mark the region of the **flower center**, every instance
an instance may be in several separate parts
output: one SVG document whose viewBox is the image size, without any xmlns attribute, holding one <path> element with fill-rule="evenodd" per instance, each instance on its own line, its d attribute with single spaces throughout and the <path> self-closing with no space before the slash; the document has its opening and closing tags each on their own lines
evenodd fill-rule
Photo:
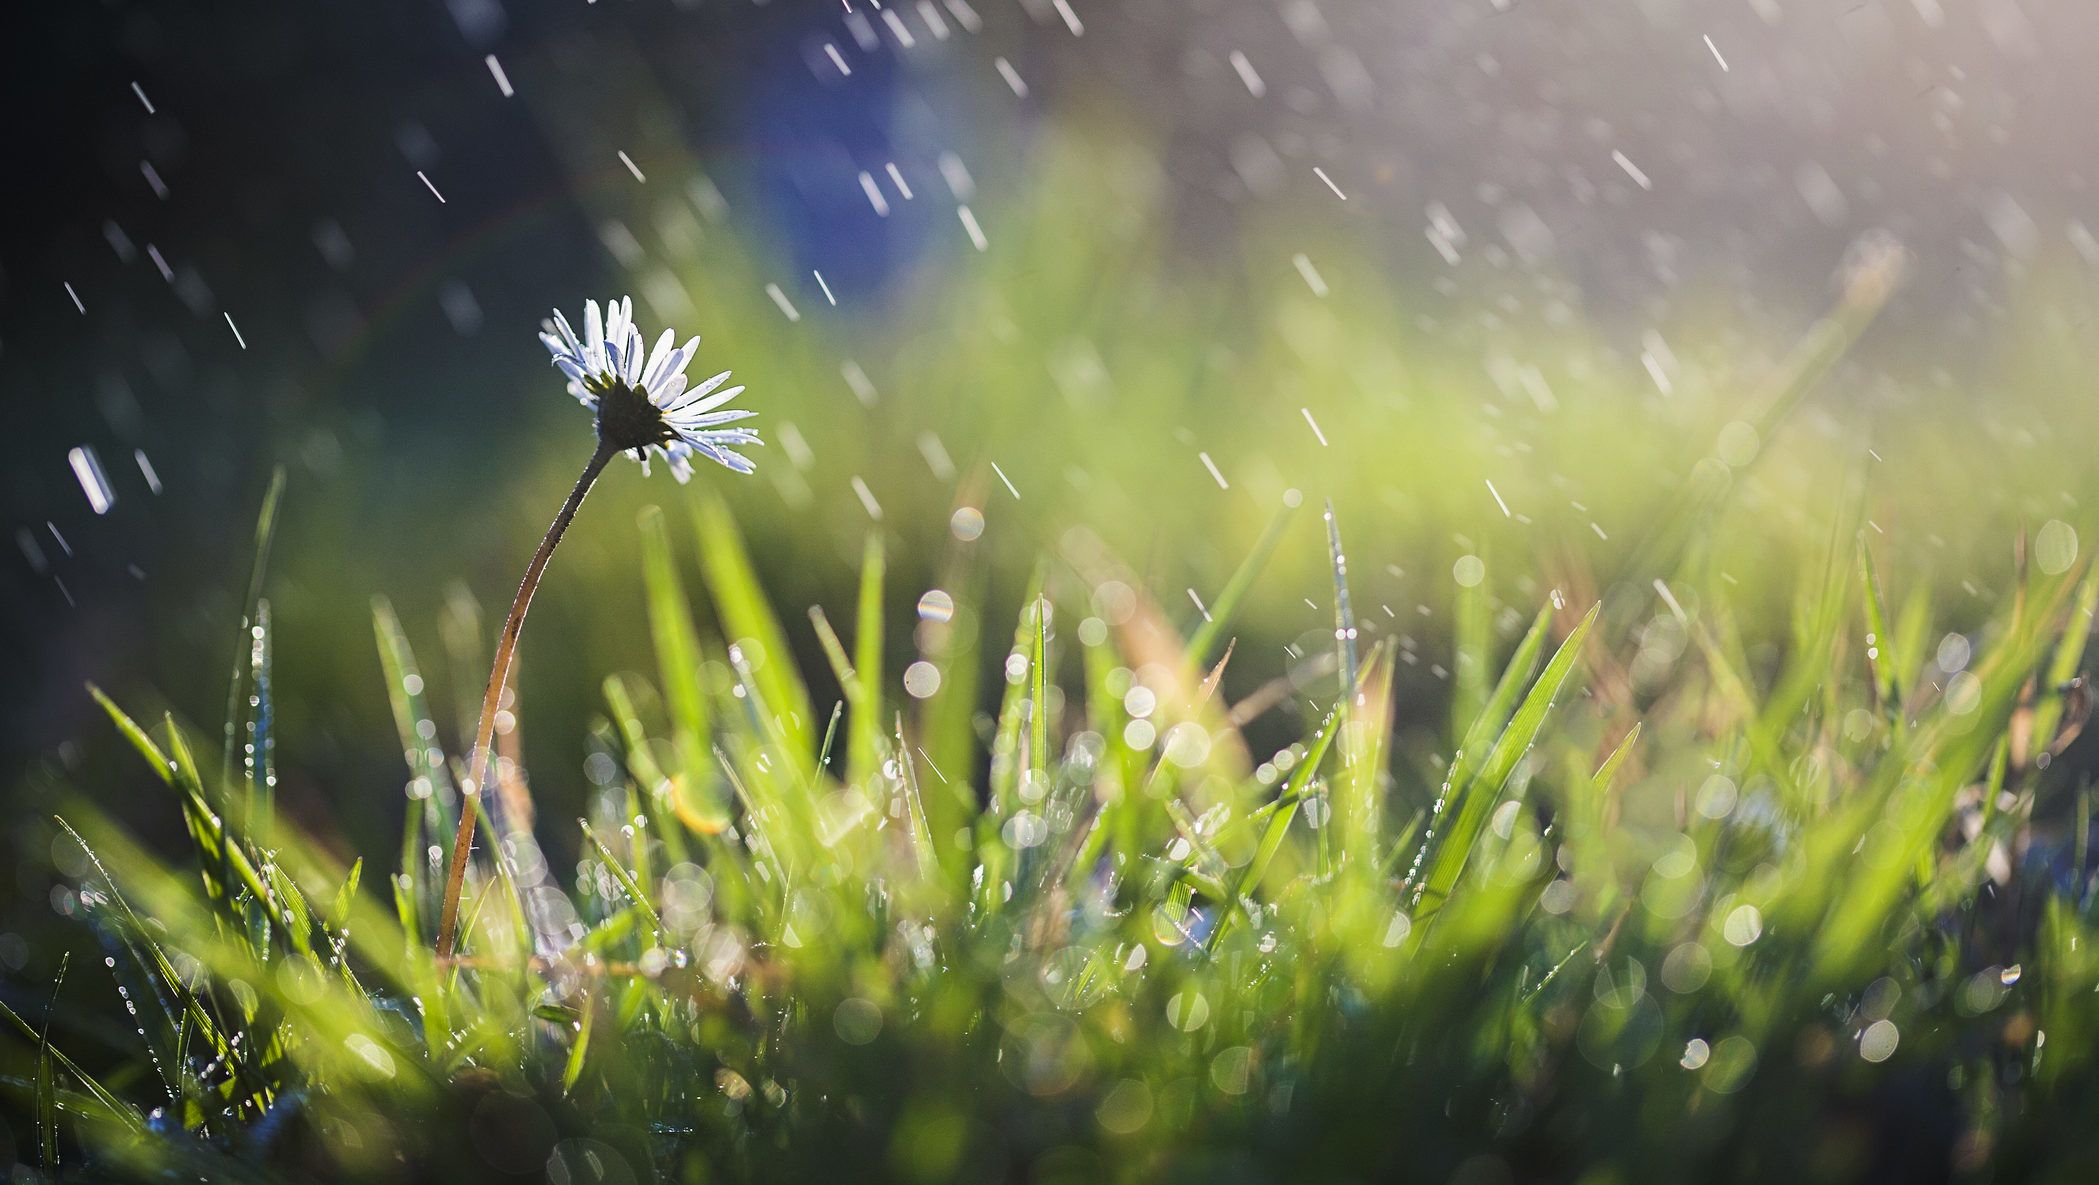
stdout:
<svg viewBox="0 0 2099 1185">
<path fill-rule="evenodd" d="M 645 393 L 621 381 L 592 384 L 597 397 L 596 428 L 600 441 L 620 451 L 634 451 L 670 441 L 675 435 Z"/>
</svg>

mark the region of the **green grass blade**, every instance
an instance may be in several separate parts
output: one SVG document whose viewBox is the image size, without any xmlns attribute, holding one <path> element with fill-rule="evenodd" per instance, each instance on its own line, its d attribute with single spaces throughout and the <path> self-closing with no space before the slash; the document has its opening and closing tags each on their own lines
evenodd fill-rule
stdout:
<svg viewBox="0 0 2099 1185">
<path fill-rule="evenodd" d="M 702 570 L 729 638 L 757 645 L 742 647 L 741 657 L 775 719 L 769 726 L 781 735 L 785 758 L 807 778 L 814 775 L 814 743 L 816 720 L 806 688 L 793 667 L 793 651 L 766 594 L 759 583 L 744 544 L 725 504 L 717 496 L 701 500 L 696 517 Z"/>
<path fill-rule="evenodd" d="M 1439 818 L 1449 820 L 1443 834 L 1435 839 L 1434 853 L 1414 884 L 1413 909 L 1417 935 L 1423 932 L 1420 923 L 1436 912 L 1452 893 L 1512 773 L 1537 737 L 1556 698 L 1576 667 L 1582 646 L 1596 621 L 1598 609 L 1593 606 L 1560 646 L 1511 717 L 1476 778 L 1440 803 Z"/>
<path fill-rule="evenodd" d="M 286 470 L 281 464 L 275 468 L 263 499 L 256 523 L 252 564 L 246 594 L 242 602 L 242 618 L 229 680 L 224 727 L 220 788 L 229 793 L 233 784 L 235 754 L 239 751 L 239 732 L 248 718 L 242 710 L 244 695 L 252 686 L 249 677 L 255 647 L 252 631 L 258 620 L 257 611 L 277 524 L 279 507 L 286 479 Z"/>
<path fill-rule="evenodd" d="M 689 602 L 675 562 L 664 513 L 652 505 L 641 512 L 639 519 L 647 612 L 660 681 L 672 728 L 672 740 L 679 759 L 679 775 L 671 784 L 672 809 L 688 827 L 703 834 L 718 834 L 729 820 L 729 798 L 716 775 L 709 745 L 713 723 L 710 706 L 699 679 L 705 655 L 690 614 Z"/>
<path fill-rule="evenodd" d="M 1214 951 L 1234 916 L 1244 911 L 1244 904 L 1259 887 L 1282 844 L 1306 794 L 1306 789 L 1318 771 L 1346 713 L 1338 704 L 1325 718 L 1302 758 L 1276 799 L 1284 804 L 1271 815 L 1255 855 L 1232 885 L 1229 898 L 1219 905 L 1224 910 L 1211 932 L 1208 946 Z"/>
<path fill-rule="evenodd" d="M 854 785 L 870 788 L 880 768 L 883 730 L 881 704 L 883 681 L 883 617 L 884 551 L 879 533 L 870 533 L 864 548 L 855 637 L 854 664 L 858 698 L 852 704 L 848 748 L 847 781 Z"/>
</svg>

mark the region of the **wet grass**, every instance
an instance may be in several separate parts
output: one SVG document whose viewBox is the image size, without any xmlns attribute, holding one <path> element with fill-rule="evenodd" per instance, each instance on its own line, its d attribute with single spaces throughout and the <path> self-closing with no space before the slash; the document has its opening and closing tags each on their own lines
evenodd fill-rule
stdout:
<svg viewBox="0 0 2099 1185">
<path fill-rule="evenodd" d="M 1131 400 L 1121 446 L 1040 448 L 1131 479 L 1121 514 L 1163 531 L 1176 584 L 1196 552 L 1229 549 L 1205 606 L 1082 530 L 1022 558 L 940 531 L 922 492 L 890 499 L 886 526 L 851 518 L 858 587 L 804 612 L 777 589 L 832 561 L 834 487 L 854 473 L 854 425 L 809 421 L 828 462 L 762 471 L 800 494 L 757 525 L 708 492 L 640 511 L 616 550 L 571 544 L 551 584 L 586 585 L 608 633 L 629 610 L 648 638 L 644 670 L 592 671 L 593 727 L 574 794 L 535 794 L 518 736 L 533 704 L 514 698 L 497 724 L 497 789 L 464 884 L 457 955 L 434 954 L 489 622 L 463 597 L 430 612 L 368 607 L 401 765 L 341 815 L 400 819 L 399 841 L 357 856 L 281 813 L 271 553 L 277 486 L 264 504 L 223 721 L 199 724 L 108 697 L 87 748 L 135 754 L 132 779 L 77 776 L 107 763 L 54 766 L 59 910 L 96 962 L 38 950 L 0 998 L 0 1078 L 15 1160 L 48 1177 L 226 1179 L 1509 1181 L 2087 1179 L 2099 1164 L 2099 983 L 2083 677 L 2099 582 L 2067 522 L 1993 535 L 1976 524 L 2074 502 L 2057 469 L 1950 480 L 1927 414 L 1885 428 L 1925 477 L 1843 476 L 1838 496 L 1769 470 L 1785 448 L 1842 452 L 1799 427 L 1799 408 L 1888 295 L 1869 268 L 1768 383 L 1671 396 L 1576 399 L 1551 414 L 1521 378 L 1492 416 L 1419 394 L 1400 429 L 1315 432 L 1337 504 L 1316 515 L 1297 496 L 1265 519 L 1172 505 L 1159 492 L 1207 477 L 1146 452 L 1191 414 L 1168 400 Z M 1257 347 L 1234 373 L 1302 390 L 1354 392 L 1376 332 L 1329 333 L 1293 294 L 1276 320 L 1333 349 Z M 1441 569 L 1404 549 L 1489 514 L 1505 495 L 1539 516 L 1487 518 L 1416 639 L 1370 557 Z M 1113 308 L 1101 350 L 1152 392 L 1179 384 L 1203 337 Z M 977 334 L 985 301 L 969 301 L 932 389 L 1041 385 Z M 1114 302 L 1088 262 L 1038 247 L 1009 288 Z M 299 538 L 306 608 L 340 607 L 314 558 L 343 532 Z M 137 788 L 157 787 L 185 835 L 143 835 Z M 954 437 L 985 440 L 1004 409 L 957 397 Z M 1065 309 L 1020 308 L 1028 341 L 1064 348 Z M 1005 429 L 1011 455 L 1071 423 L 1045 415 Z M 1287 647 L 1241 644 L 1279 635 L 1308 600 L 1320 627 Z M 335 613 L 312 629 L 365 645 L 365 614 Z M 978 503 L 1000 484 L 974 471 L 936 493 Z M 1232 424 L 1249 470 L 1268 425 Z M 899 569 L 938 578 L 914 613 Z M 1373 492 L 1404 481 L 1419 500 L 1397 511 Z M 763 363 L 790 370 L 818 352 L 781 346 Z M 1213 539 L 1203 513 L 1246 519 Z M 524 648 L 557 645 L 558 616 Z"/>
<path fill-rule="evenodd" d="M 2085 647 L 2099 586 L 2050 527 L 1985 622 L 1947 635 L 1919 593 L 1891 618 L 1862 521 L 1835 522 L 1823 565 L 1800 581 L 1783 650 L 1746 648 L 1729 588 L 1692 545 L 1718 502 L 1694 497 L 1645 554 L 1667 578 L 1616 582 L 1597 600 L 1551 585 L 1519 637 L 1461 626 L 1449 754 L 1391 726 L 1396 645 L 1353 620 L 1341 521 L 1323 523 L 1335 583 L 1335 653 L 1309 655 L 1265 710 L 1302 720 L 1300 737 L 1271 753 L 1250 744 L 1264 696 L 1225 702 L 1236 594 L 1261 579 L 1267 536 L 1191 637 L 1104 551 L 1048 556 L 1022 601 L 992 694 L 977 695 L 966 669 L 996 638 L 988 604 L 920 614 L 924 696 L 909 695 L 881 643 L 895 600 L 874 538 L 846 626 L 811 616 L 842 698 L 833 708 L 789 659 L 788 631 L 719 502 L 643 514 L 640 576 L 658 669 L 608 679 L 586 820 L 538 819 L 539 833 L 574 827 L 582 857 L 557 876 L 520 820 L 486 822 L 457 956 L 431 953 L 460 781 L 407 631 L 383 601 L 372 611 L 410 788 L 398 853 L 348 864 L 273 813 L 267 602 L 251 599 L 222 756 L 173 718 L 139 722 L 106 697 L 106 743 L 128 745 L 180 806 L 192 851 L 172 863 L 128 831 L 106 793 L 82 793 L 60 824 L 85 855 L 76 914 L 109 955 L 47 989 L 75 1001 L 88 974 L 115 979 L 133 1025 L 85 1068 L 52 1036 L 61 1005 L 4 1014 L 25 1162 L 97 1176 L 733 1179 L 1860 1179 L 1901 1174 L 2073 1178 L 2091 1166 L 2098 986 L 2086 785 L 2056 762 L 2083 724 Z M 1493 617 L 1479 584 L 1457 620 Z"/>
</svg>

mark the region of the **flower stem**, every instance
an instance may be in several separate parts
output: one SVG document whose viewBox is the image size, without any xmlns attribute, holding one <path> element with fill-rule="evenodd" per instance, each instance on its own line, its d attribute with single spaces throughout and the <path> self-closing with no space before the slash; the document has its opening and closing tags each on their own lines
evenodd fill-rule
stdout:
<svg viewBox="0 0 2099 1185">
<path fill-rule="evenodd" d="M 463 789 L 460 812 L 442 909 L 435 953 L 442 959 L 453 955 L 460 899 L 476 826 L 478 801 L 484 789 L 494 781 L 493 739 L 500 698 L 507 681 L 530 602 L 555 549 L 591 487 L 617 450 L 601 442 L 580 476 L 527 567 L 501 634 L 481 709 L 475 744 L 471 753 L 470 778 Z"/>
</svg>

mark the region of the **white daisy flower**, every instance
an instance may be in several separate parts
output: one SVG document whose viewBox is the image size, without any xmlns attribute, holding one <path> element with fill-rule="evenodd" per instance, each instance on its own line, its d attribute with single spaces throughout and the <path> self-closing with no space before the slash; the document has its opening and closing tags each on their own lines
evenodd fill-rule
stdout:
<svg viewBox="0 0 2099 1185">
<path fill-rule="evenodd" d="M 458 936 L 459 907 L 476 831 L 477 807 L 484 787 L 496 787 L 499 799 L 514 796 L 492 819 L 498 839 L 511 840 L 514 826 L 529 829 L 532 813 L 529 793 L 520 781 L 503 782 L 494 777 L 493 747 L 496 717 L 532 598 L 561 539 L 599 475 L 617 452 L 627 452 L 645 466 L 651 453 L 663 456 L 680 482 L 689 480 L 695 455 L 739 473 L 752 473 L 753 463 L 730 447 L 763 443 L 750 429 L 723 427 L 755 414 L 746 410 L 718 410 L 745 388 L 720 389 L 730 376 L 726 370 L 690 387 L 684 372 L 697 353 L 698 337 L 676 347 L 674 333 L 666 329 L 652 351 L 645 352 L 642 335 L 633 324 L 631 299 L 620 299 L 602 314 L 597 302 L 586 302 L 584 335 L 580 339 L 558 309 L 540 334 L 556 366 L 569 378 L 569 391 L 595 412 L 598 446 L 527 566 L 498 642 L 464 785 L 436 944 L 438 957 L 451 959 Z M 512 878 L 542 954 L 558 952 L 562 936 L 547 923 L 524 879 Z"/>
<path fill-rule="evenodd" d="M 651 454 L 663 456 L 680 483 L 691 478 L 693 456 L 705 458 L 741 474 L 753 472 L 753 462 L 730 447 L 763 443 L 751 429 L 722 427 L 756 414 L 748 410 L 718 410 L 746 388 L 739 386 L 721 388 L 731 375 L 726 371 L 689 386 L 685 371 L 697 353 L 698 336 L 677 347 L 674 330 L 665 329 L 652 350 L 645 350 L 644 338 L 633 322 L 631 297 L 609 302 L 603 315 L 596 301 L 586 302 L 584 332 L 580 339 L 559 309 L 543 326 L 540 337 L 550 351 L 553 364 L 569 378 L 568 391 L 596 413 L 598 438 L 609 448 L 629 453 L 646 467 Z"/>
</svg>

